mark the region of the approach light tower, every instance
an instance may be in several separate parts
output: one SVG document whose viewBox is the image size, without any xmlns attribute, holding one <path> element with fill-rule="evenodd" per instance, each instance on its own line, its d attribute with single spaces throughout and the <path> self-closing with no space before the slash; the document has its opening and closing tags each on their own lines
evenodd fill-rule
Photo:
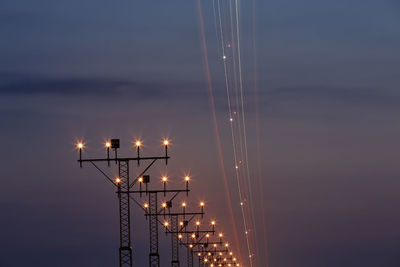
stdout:
<svg viewBox="0 0 400 267">
<path fill-rule="evenodd" d="M 82 142 L 79 142 L 75 145 L 79 152 L 79 157 L 78 161 L 81 168 L 84 163 L 90 163 L 117 188 L 117 192 L 119 203 L 120 229 L 119 267 L 132 267 L 131 225 L 130 202 L 130 189 L 145 172 L 158 160 L 165 160 L 165 164 L 167 164 L 169 159 L 168 152 L 169 141 L 166 139 L 163 140 L 163 144 L 165 153 L 163 156 L 141 157 L 140 153 L 142 144 L 140 140 L 135 141 L 137 153 L 137 157 L 118 157 L 118 150 L 120 147 L 120 139 L 112 139 L 104 144 L 105 146 L 107 154 L 107 158 L 96 158 L 82 159 L 82 153 L 86 145 Z M 105 162 L 109 168 L 111 162 L 115 162 L 118 168 L 118 173 L 119 175 L 115 180 L 110 178 L 97 164 L 98 163 Z M 130 179 L 130 161 L 136 161 L 138 166 L 139 166 L 141 162 L 148 162 L 147 166 L 144 169 L 139 176 L 134 178 L 132 182 Z M 110 158 L 110 149 L 114 151 L 114 157 Z"/>
</svg>

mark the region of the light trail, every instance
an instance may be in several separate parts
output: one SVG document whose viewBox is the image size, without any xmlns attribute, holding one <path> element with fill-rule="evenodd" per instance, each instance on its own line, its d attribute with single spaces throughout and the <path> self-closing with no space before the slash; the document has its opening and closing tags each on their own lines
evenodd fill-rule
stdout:
<svg viewBox="0 0 400 267">
<path fill-rule="evenodd" d="M 239 194 L 240 205 L 243 222 L 246 241 L 249 255 L 251 255 L 251 251 L 249 242 L 248 227 L 248 223 L 246 219 L 243 202 L 243 198 L 241 190 L 240 182 L 239 177 L 239 169 L 236 167 L 238 163 L 236 148 L 235 143 L 235 139 L 232 116 L 231 101 L 230 96 L 228 79 L 227 72 L 226 60 L 224 59 L 223 61 L 225 81 L 226 90 L 228 101 L 228 109 L 230 121 L 231 134 L 232 138 L 233 149 L 234 153 L 235 171 Z M 221 15 L 220 0 L 217 0 L 218 6 L 218 16 L 219 20 L 220 32 L 221 47 L 223 56 L 225 56 L 225 44 L 223 30 L 222 26 Z M 250 259 L 250 266 L 252 266 L 252 263 Z"/>
<path fill-rule="evenodd" d="M 227 200 L 230 214 L 232 221 L 235 239 L 237 249 L 240 251 L 239 241 L 236 223 L 234 216 L 228 183 L 225 169 L 224 164 L 222 149 L 219 131 L 217 119 L 216 115 L 214 98 L 213 93 L 213 89 L 210 71 L 209 66 L 208 57 L 204 27 L 204 23 L 201 6 L 201 0 L 198 0 L 198 6 L 200 29 L 202 41 L 203 59 L 205 67 L 205 71 L 209 92 L 210 104 L 211 104 L 215 133 L 217 141 L 217 146 L 223 179 L 225 190 Z"/>
</svg>

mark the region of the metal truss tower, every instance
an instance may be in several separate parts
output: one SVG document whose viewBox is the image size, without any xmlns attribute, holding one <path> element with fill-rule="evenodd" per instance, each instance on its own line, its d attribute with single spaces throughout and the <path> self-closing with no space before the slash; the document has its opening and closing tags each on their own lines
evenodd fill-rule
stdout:
<svg viewBox="0 0 400 267">
<path fill-rule="evenodd" d="M 128 193 L 130 184 L 129 173 L 129 161 L 119 161 L 119 177 L 120 181 L 118 184 L 118 192 L 117 190 L 119 201 L 120 227 L 120 242 L 119 255 L 120 267 L 125 267 L 123 266 L 132 267 L 132 253 L 130 227 L 130 198 Z"/>
<path fill-rule="evenodd" d="M 171 233 L 172 231 L 171 238 L 171 263 L 171 267 L 180 267 L 179 254 L 179 241 L 177 231 L 178 233 L 178 215 L 171 215 Z"/>
<path fill-rule="evenodd" d="M 149 224 L 150 244 L 149 265 L 151 267 L 159 267 L 160 265 L 159 257 L 158 244 L 158 221 L 157 214 L 158 216 L 157 203 L 157 192 L 150 192 L 148 193 L 149 197 Z"/>
</svg>

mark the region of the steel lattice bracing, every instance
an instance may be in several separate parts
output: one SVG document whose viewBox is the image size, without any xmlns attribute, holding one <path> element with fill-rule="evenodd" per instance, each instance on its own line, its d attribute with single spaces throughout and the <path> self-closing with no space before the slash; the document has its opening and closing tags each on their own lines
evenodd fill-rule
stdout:
<svg viewBox="0 0 400 267">
<path fill-rule="evenodd" d="M 157 193 L 155 192 L 150 192 L 148 193 L 149 197 L 149 219 L 150 241 L 149 267 L 160 267 L 159 257 L 158 244 L 158 225 L 157 214 L 158 212 L 157 207 L 158 209 L 157 202 Z"/>
<path fill-rule="evenodd" d="M 179 257 L 179 246 L 178 233 L 177 235 L 178 229 L 178 215 L 171 215 L 171 233 L 172 231 L 171 238 L 171 252 L 172 250 L 171 258 L 172 256 L 171 265 L 173 267 L 178 267 L 180 266 Z"/>
<path fill-rule="evenodd" d="M 119 255 L 120 267 L 132 267 L 132 251 L 130 233 L 130 200 L 128 190 L 129 192 L 129 161 L 119 161 L 119 174 L 120 182 L 118 188 L 119 205 L 120 219 L 120 242 Z"/>
</svg>

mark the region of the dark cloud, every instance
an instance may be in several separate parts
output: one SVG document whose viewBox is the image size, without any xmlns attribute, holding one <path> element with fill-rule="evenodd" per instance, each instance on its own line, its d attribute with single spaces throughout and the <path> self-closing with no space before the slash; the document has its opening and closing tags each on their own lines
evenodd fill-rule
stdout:
<svg viewBox="0 0 400 267">
<path fill-rule="evenodd" d="M 202 90 L 201 83 L 169 83 L 165 84 L 148 82 L 136 81 L 124 79 L 90 78 L 52 78 L 36 77 L 15 73 L 4 72 L 0 74 L 0 94 L 7 95 L 20 95 L 31 96 L 35 95 L 72 96 L 78 95 L 85 96 L 119 96 L 125 94 L 129 94 L 145 98 L 150 97 L 168 97 L 173 91 L 173 97 L 181 96 L 183 94 L 197 94 Z"/>
</svg>

